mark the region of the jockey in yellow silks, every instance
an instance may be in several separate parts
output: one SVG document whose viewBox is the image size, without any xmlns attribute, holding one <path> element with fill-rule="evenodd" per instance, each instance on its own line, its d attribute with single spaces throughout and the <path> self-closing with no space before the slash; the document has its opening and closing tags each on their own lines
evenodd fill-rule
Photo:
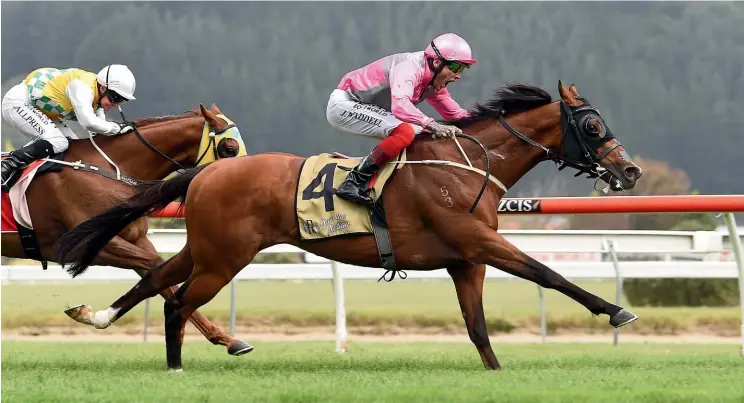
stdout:
<svg viewBox="0 0 744 403">
<path fill-rule="evenodd" d="M 10 89 L 2 98 L 2 116 L 5 121 L 32 139 L 30 143 L 12 152 L 2 162 L 2 188 L 7 192 L 13 183 L 14 174 L 36 160 L 54 155 L 67 149 L 69 145 L 69 138 L 76 139 L 77 135 L 62 121 L 67 120 L 77 121 L 86 131 L 107 135 L 125 134 L 134 130 L 132 123 L 119 123 L 106 120 L 105 111 L 118 106 L 121 102 L 135 99 L 134 94 L 136 83 L 134 75 L 126 65 L 113 64 L 105 67 L 97 74 L 74 68 L 61 70 L 54 68 L 41 68 L 32 72 L 20 83 Z"/>
</svg>

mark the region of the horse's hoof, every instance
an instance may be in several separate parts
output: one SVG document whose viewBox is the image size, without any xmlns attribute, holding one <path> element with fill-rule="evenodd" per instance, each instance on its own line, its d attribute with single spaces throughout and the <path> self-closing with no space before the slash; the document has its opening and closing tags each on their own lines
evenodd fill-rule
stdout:
<svg viewBox="0 0 744 403">
<path fill-rule="evenodd" d="M 228 347 L 228 353 L 233 356 L 240 356 L 253 351 L 254 347 L 243 341 L 239 340 Z"/>
<path fill-rule="evenodd" d="M 90 305 L 86 304 L 80 304 L 75 306 L 67 308 L 64 312 L 66 314 L 73 319 L 78 316 L 82 313 L 86 311 L 90 313 L 91 309 Z"/>
<path fill-rule="evenodd" d="M 638 319 L 638 316 L 631 312 L 625 309 L 621 309 L 621 310 L 611 317 L 609 322 L 613 327 L 618 328 L 628 324 Z"/>
<path fill-rule="evenodd" d="M 66 315 L 77 322 L 89 325 L 93 325 L 93 314 L 91 306 L 87 304 L 82 304 L 69 308 L 64 311 Z"/>
</svg>

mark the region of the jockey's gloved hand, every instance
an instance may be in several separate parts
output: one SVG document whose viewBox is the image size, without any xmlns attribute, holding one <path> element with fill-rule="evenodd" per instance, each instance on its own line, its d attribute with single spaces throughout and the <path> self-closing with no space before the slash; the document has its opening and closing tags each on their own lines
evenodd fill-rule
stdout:
<svg viewBox="0 0 744 403">
<path fill-rule="evenodd" d="M 134 131 L 135 126 L 134 123 L 130 122 L 112 122 L 120 127 L 119 128 L 118 131 L 114 134 L 120 135 L 129 133 Z"/>
<path fill-rule="evenodd" d="M 444 125 L 437 122 L 433 121 L 425 128 L 432 133 L 432 139 L 450 138 L 454 138 L 458 134 L 462 134 L 462 130 L 456 126 L 448 125 Z"/>
</svg>

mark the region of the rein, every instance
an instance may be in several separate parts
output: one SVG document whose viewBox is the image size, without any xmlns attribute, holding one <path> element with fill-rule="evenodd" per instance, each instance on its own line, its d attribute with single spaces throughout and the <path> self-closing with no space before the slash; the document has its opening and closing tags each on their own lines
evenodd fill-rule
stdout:
<svg viewBox="0 0 744 403">
<path fill-rule="evenodd" d="M 442 165 L 465 169 L 484 176 L 484 182 L 479 193 L 469 211 L 472 214 L 484 192 L 487 187 L 489 181 L 497 185 L 505 194 L 508 190 L 506 186 L 494 176 L 490 175 L 490 158 L 486 149 L 478 139 L 466 134 L 459 135 L 458 133 L 454 139 L 458 146 L 468 165 L 460 164 L 452 161 L 444 160 L 425 160 L 403 161 L 392 161 L 387 164 L 401 165 L 410 164 L 435 165 Z M 466 138 L 479 146 L 484 152 L 486 160 L 486 170 L 484 171 L 474 167 L 457 141 L 456 137 Z"/>
<path fill-rule="evenodd" d="M 131 122 L 132 126 L 137 137 L 140 141 L 153 151 L 163 157 L 169 161 L 181 170 L 185 170 L 186 168 L 160 151 L 147 141 L 141 134 L 137 128 L 134 122 Z M 121 115 L 123 121 L 127 121 L 120 106 L 118 108 Z"/>
<path fill-rule="evenodd" d="M 565 144 L 566 134 L 569 129 L 572 134 L 580 146 L 583 157 L 591 161 L 591 163 L 576 160 L 565 156 L 565 146 L 562 154 L 557 154 L 538 142 L 524 135 L 509 125 L 506 121 L 503 116 L 507 112 L 502 110 L 502 112 L 498 118 L 501 124 L 513 135 L 535 147 L 542 149 L 546 153 L 547 159 L 554 161 L 558 166 L 558 170 L 562 171 L 565 167 L 569 167 L 579 170 L 573 177 L 577 177 L 584 173 L 588 174 L 587 178 L 599 178 L 605 174 L 606 169 L 600 166 L 599 162 L 607 156 L 612 151 L 621 145 L 617 140 L 615 145 L 609 148 L 598 155 L 592 151 L 586 141 L 581 135 L 574 114 L 578 112 L 595 112 L 599 117 L 599 112 L 593 107 L 587 105 L 573 110 L 561 100 L 562 116 L 566 117 L 562 130 L 562 142 Z"/>
<path fill-rule="evenodd" d="M 201 160 L 205 157 L 210 145 L 215 159 L 218 159 L 215 136 L 219 135 L 237 126 L 233 123 L 232 123 L 221 129 L 212 131 L 209 134 L 209 143 L 200 157 L 196 160 L 195 166 L 198 166 Z M 134 122 L 131 122 L 135 133 L 138 139 L 149 148 L 172 163 L 181 170 L 186 170 L 186 168 L 157 149 L 142 136 Z M 127 121 L 120 106 L 118 107 L 123 121 Z"/>
<path fill-rule="evenodd" d="M 567 166 L 578 170 L 574 177 L 579 176 L 584 173 L 588 174 L 587 178 L 595 178 L 600 179 L 609 172 L 598 163 L 616 148 L 620 146 L 619 141 L 598 155 L 594 152 L 580 133 L 580 129 L 576 123 L 575 114 L 590 112 L 600 116 L 599 111 L 587 104 L 574 110 L 561 100 L 562 142 L 564 144 L 569 130 L 577 142 L 584 159 L 591 161 L 590 163 L 570 158 L 564 155 L 566 151 L 564 146 L 561 154 L 555 153 L 543 145 L 519 132 L 508 124 L 504 118 L 506 111 L 502 110 L 498 118 L 499 122 L 513 135 L 529 144 L 542 150 L 546 153 L 547 159 L 554 161 L 558 166 L 558 170 L 562 171 Z M 489 180 L 493 182 L 506 193 L 507 189 L 496 177 L 490 175 L 490 158 L 487 150 L 477 138 L 466 134 L 458 134 L 454 139 L 468 164 L 467 166 L 450 161 L 440 160 L 431 160 L 396 162 L 396 164 L 411 164 L 416 163 L 430 165 L 446 165 L 466 169 L 484 176 L 484 182 L 469 211 L 472 215 L 488 184 Z M 457 140 L 457 137 L 465 138 L 478 145 L 484 153 L 486 167 L 485 171 L 475 168 L 470 161 Z M 609 188 L 609 183 L 605 189 Z"/>
<path fill-rule="evenodd" d="M 113 180 L 119 181 L 132 186 L 137 185 L 140 181 L 130 177 L 122 175 L 118 167 L 94 141 L 95 135 L 91 134 L 90 139 L 97 151 L 117 170 L 114 174 L 109 171 L 95 165 L 88 164 L 81 161 L 69 162 L 48 157 L 40 160 L 51 163 L 68 166 L 76 170 L 80 170 L 94 173 Z M 221 129 L 209 132 L 209 142 L 203 153 L 199 157 L 194 166 L 198 166 L 211 147 L 215 160 L 219 159 L 215 137 L 222 134 L 231 129 L 237 127 L 235 123 L 231 123 Z M 163 153 L 156 148 L 144 138 L 136 127 L 134 122 L 130 122 L 134 129 L 137 138 L 146 146 L 169 161 L 181 170 L 187 169 Z M 123 120 L 127 121 L 120 107 L 119 110 Z M 2 152 L 3 156 L 9 154 L 9 152 Z"/>
<path fill-rule="evenodd" d="M 479 140 L 472 136 L 465 134 L 457 134 L 456 137 L 461 137 L 471 141 L 476 144 L 481 148 L 484 153 L 485 157 L 485 164 L 486 164 L 484 176 L 484 182 L 469 211 L 472 214 L 477 205 L 481 198 L 488 184 L 490 177 L 490 158 L 487 150 L 482 144 Z"/>
</svg>

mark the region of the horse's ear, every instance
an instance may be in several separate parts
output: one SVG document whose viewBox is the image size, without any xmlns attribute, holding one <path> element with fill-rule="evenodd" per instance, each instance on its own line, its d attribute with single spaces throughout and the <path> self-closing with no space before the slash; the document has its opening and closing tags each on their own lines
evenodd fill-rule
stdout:
<svg viewBox="0 0 744 403">
<path fill-rule="evenodd" d="M 558 84 L 558 88 L 559 94 L 562 100 L 567 101 L 572 98 L 573 98 L 569 91 L 567 91 L 565 87 L 563 85 L 562 80 L 559 79 Z"/>
<path fill-rule="evenodd" d="M 199 107 L 202 114 L 202 116 L 205 116 L 206 118 L 207 112 L 208 112 L 203 104 L 199 104 Z"/>
<path fill-rule="evenodd" d="M 582 103 L 578 100 L 575 97 L 570 90 L 564 87 L 560 79 L 558 85 L 559 89 L 559 93 L 562 100 L 571 106 L 580 106 Z"/>
<path fill-rule="evenodd" d="M 581 97 L 577 90 L 576 86 L 573 84 L 572 83 L 569 87 L 569 93 L 570 91 L 573 96 L 579 98 Z"/>
<path fill-rule="evenodd" d="M 220 110 L 215 103 L 213 103 L 210 109 L 212 112 L 218 115 L 221 114 L 223 114 Z"/>
<path fill-rule="evenodd" d="M 219 129 L 224 122 L 223 122 L 219 119 L 217 117 L 214 113 L 206 109 L 204 105 L 200 104 L 200 109 L 204 118 L 211 127 Z"/>
</svg>

